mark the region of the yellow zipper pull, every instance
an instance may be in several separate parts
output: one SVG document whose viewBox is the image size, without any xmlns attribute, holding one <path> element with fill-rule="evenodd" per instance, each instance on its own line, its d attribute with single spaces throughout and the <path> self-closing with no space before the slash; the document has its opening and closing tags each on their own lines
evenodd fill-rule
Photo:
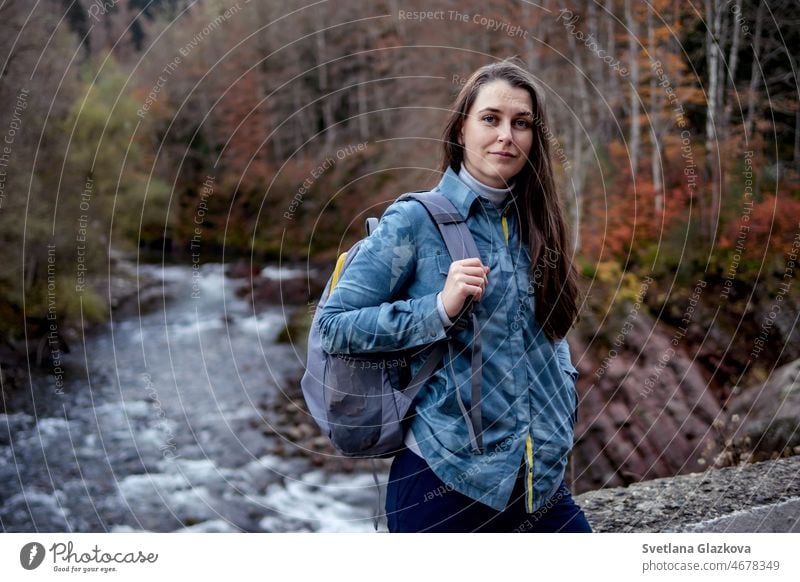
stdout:
<svg viewBox="0 0 800 582">
<path fill-rule="evenodd" d="M 505 208 L 507 209 L 503 211 L 502 218 L 501 216 L 503 230 L 506 241 L 507 245 L 508 243 L 509 236 L 508 225 L 506 215 L 508 208 Z"/>
<path fill-rule="evenodd" d="M 526 474 L 526 505 L 528 513 L 533 513 L 533 445 L 531 436 L 528 433 L 526 440 L 526 447 L 525 454 L 527 471 Z"/>
</svg>

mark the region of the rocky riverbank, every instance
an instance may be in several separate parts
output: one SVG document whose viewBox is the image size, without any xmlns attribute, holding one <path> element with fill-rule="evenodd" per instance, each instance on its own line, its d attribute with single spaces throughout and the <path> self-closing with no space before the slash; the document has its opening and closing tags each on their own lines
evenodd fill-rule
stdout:
<svg viewBox="0 0 800 582">
<path fill-rule="evenodd" d="M 763 462 L 635 483 L 627 487 L 618 487 L 584 493 L 575 497 L 596 532 L 800 532 L 800 455 L 789 458 Z"/>
<path fill-rule="evenodd" d="M 305 459 L 311 466 L 335 473 L 369 472 L 373 468 L 370 459 L 357 459 L 344 457 L 333 448 L 328 438 L 323 435 L 308 411 L 300 387 L 300 377 L 296 377 L 282 386 L 280 396 L 258 404 L 261 415 L 258 422 L 263 434 L 270 436 L 280 435 L 284 440 L 275 447 L 274 454 L 289 458 Z M 377 467 L 387 471 L 391 463 L 391 459 L 377 459 Z"/>
<path fill-rule="evenodd" d="M 62 355 L 71 353 L 74 346 L 79 346 L 87 336 L 109 324 L 107 320 L 95 321 L 88 317 L 81 320 L 57 319 L 57 333 L 53 339 L 49 335 L 38 335 L 31 329 L 24 341 L 5 338 L 0 343 L 0 373 L 3 381 L 4 399 L 3 412 L 13 412 L 25 404 L 21 401 L 29 398 L 21 394 L 29 381 L 28 372 L 29 366 L 51 373 Z M 86 286 L 93 291 L 92 297 L 102 302 L 99 310 L 114 317 L 125 317 L 149 312 L 161 307 L 174 296 L 177 281 L 168 277 L 162 278 L 148 268 L 137 268 L 136 257 L 112 249 L 108 258 L 108 270 L 86 276 Z"/>
</svg>

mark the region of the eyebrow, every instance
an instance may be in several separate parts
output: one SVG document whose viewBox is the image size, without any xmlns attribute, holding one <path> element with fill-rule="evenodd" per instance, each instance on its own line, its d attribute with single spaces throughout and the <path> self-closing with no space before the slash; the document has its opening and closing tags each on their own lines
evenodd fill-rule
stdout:
<svg viewBox="0 0 800 582">
<path fill-rule="evenodd" d="M 485 111 L 496 113 L 503 113 L 501 110 L 493 107 L 486 107 L 482 109 L 477 113 L 481 113 Z M 530 111 L 526 110 L 520 110 L 515 114 L 527 117 L 533 117 L 533 115 Z"/>
</svg>

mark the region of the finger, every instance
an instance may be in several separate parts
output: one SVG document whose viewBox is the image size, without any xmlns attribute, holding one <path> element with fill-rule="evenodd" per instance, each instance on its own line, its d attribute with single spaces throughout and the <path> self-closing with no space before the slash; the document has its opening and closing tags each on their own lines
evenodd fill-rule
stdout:
<svg viewBox="0 0 800 582">
<path fill-rule="evenodd" d="M 465 289 L 468 295 L 473 296 L 475 300 L 480 300 L 483 294 L 483 290 L 480 286 L 470 285 L 465 285 Z"/>
<path fill-rule="evenodd" d="M 482 267 L 483 265 L 479 257 L 475 257 L 468 258 L 456 261 L 453 261 L 453 263 L 465 266 L 471 266 Z"/>
<path fill-rule="evenodd" d="M 463 284 L 470 286 L 475 286 L 483 289 L 487 282 L 485 278 L 481 277 L 465 276 L 458 280 Z"/>
<path fill-rule="evenodd" d="M 485 278 L 487 274 L 486 270 L 480 267 L 461 267 L 456 269 L 456 272 L 476 277 Z"/>
</svg>

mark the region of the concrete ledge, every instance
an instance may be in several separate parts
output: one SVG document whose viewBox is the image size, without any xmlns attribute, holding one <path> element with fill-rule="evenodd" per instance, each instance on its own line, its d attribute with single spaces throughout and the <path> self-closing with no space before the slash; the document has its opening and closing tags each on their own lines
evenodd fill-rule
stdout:
<svg viewBox="0 0 800 582">
<path fill-rule="evenodd" d="M 800 456 L 782 459 L 636 483 L 627 487 L 606 489 L 588 492 L 574 497 L 596 532 L 800 532 Z"/>
</svg>

